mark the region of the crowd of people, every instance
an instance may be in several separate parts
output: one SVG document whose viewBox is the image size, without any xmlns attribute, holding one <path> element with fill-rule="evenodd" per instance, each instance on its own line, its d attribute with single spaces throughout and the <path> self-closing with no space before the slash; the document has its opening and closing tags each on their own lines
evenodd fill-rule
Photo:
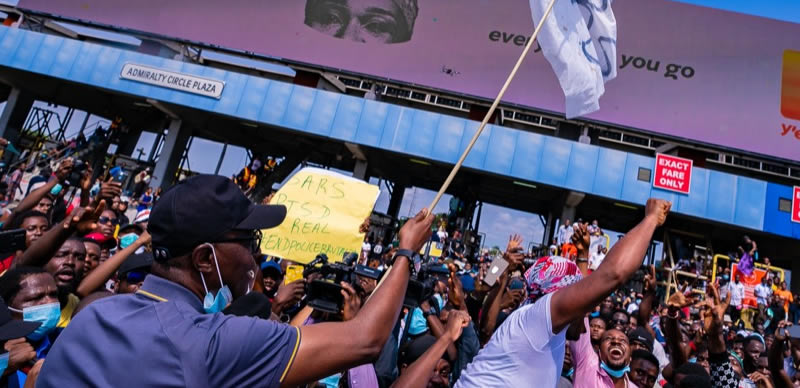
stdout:
<svg viewBox="0 0 800 388">
<path fill-rule="evenodd" d="M 649 199 L 643 219 L 608 250 L 598 223 L 565 222 L 548 254 L 528 258 L 521 237 L 513 235 L 499 257 L 466 254 L 459 233 L 433 224 L 434 217 L 424 210 L 404 223 L 395 236 L 369 237 L 362 248 L 332 270 L 353 275 L 338 283 L 328 282 L 324 268 L 261 254 L 261 230 L 277 227 L 287 215 L 283 206 L 253 204 L 244 193 L 250 185 L 221 176 L 197 175 L 158 194 L 139 184 L 150 201 L 125 199 L 121 183 L 86 169 L 76 183 L 71 181 L 75 161 L 65 158 L 20 200 L 3 203 L 0 290 L 1 387 L 145 386 L 396 387 L 512 387 L 538 385 L 549 387 L 800 387 L 800 339 L 790 327 L 799 317 L 784 282 L 773 289 L 768 276 L 755 293 L 759 304 L 752 314 L 743 314 L 738 274 L 726 283 L 724 268 L 717 280 L 681 289 L 664 300 L 658 269 L 642 265 L 655 230 L 667 220 L 670 202 Z M 417 253 L 430 241 L 447 242 L 442 256 L 422 261 Z M 493 262 L 501 257 L 508 266 L 496 272 Z M 750 327 L 741 324 L 742 315 L 752 316 Z M 643 274 L 638 288 L 630 285 L 638 274 Z"/>
</svg>

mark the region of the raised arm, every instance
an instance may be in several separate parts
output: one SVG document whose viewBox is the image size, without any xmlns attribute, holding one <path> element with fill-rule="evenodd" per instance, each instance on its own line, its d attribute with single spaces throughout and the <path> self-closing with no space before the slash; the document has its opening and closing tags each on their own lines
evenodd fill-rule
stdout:
<svg viewBox="0 0 800 388">
<path fill-rule="evenodd" d="M 787 337 L 785 330 L 785 327 L 792 325 L 788 324 L 784 321 L 781 321 L 778 325 L 772 346 L 769 350 L 768 363 L 776 388 L 792 388 L 793 384 L 790 378 L 784 369 L 783 364 L 784 359 L 783 354 L 784 347 L 786 343 Z"/>
<path fill-rule="evenodd" d="M 52 190 L 55 185 L 65 181 L 69 175 L 72 169 L 72 159 L 66 159 L 61 164 L 55 174 L 56 179 L 51 179 L 44 185 L 30 192 L 11 213 L 4 216 L 0 220 L 7 226 L 14 218 L 14 217 L 33 208 Z"/>
<path fill-rule="evenodd" d="M 438 339 L 446 334 L 446 329 L 442 322 L 436 314 L 431 313 L 431 307 L 429 302 L 425 301 L 419 306 L 422 310 L 427 316 L 426 321 L 430 329 L 431 333 L 434 337 Z M 451 360 L 452 359 L 456 359 L 457 355 L 457 350 L 454 344 L 450 343 L 447 348 L 447 352 Z"/>
<path fill-rule="evenodd" d="M 682 293 L 677 292 L 672 295 L 668 301 L 668 311 L 667 320 L 665 324 L 665 334 L 667 341 L 667 346 L 671 362 L 668 368 L 665 369 L 664 376 L 671 377 L 673 371 L 688 361 L 689 352 L 688 346 L 684 346 L 679 324 L 681 309 L 689 306 L 694 302 L 690 299 L 687 299 Z"/>
<path fill-rule="evenodd" d="M 647 202 L 644 219 L 613 246 L 598 269 L 589 276 L 577 283 L 555 292 L 551 300 L 551 317 L 553 332 L 557 333 L 564 329 L 568 324 L 586 314 L 606 296 L 621 285 L 640 267 L 647 249 L 650 244 L 652 236 L 656 228 L 664 223 L 672 203 L 664 200 L 651 198 Z"/>
<path fill-rule="evenodd" d="M 105 208 L 105 202 L 101 202 L 101 204 L 96 208 L 89 207 L 77 209 L 64 223 L 55 225 L 37 240 L 24 252 L 22 256 L 15 260 L 12 266 L 33 266 L 40 267 L 45 265 L 61 246 L 73 233 L 78 232 L 82 233 L 91 231 L 96 227 L 95 223 Z"/>
<path fill-rule="evenodd" d="M 501 302 L 505 293 L 510 278 L 507 272 L 499 277 L 495 285 L 491 290 L 484 303 L 480 320 L 480 338 L 482 343 L 484 344 L 488 342 L 496 327 L 496 321 L 501 308 Z"/>
<path fill-rule="evenodd" d="M 355 318 L 347 322 L 333 323 L 324 323 L 300 327 L 301 339 L 295 360 L 282 384 L 285 387 L 291 387 L 315 381 L 337 372 L 369 362 L 378 357 L 393 327 L 386 322 L 395 322 L 399 315 L 409 279 L 409 269 L 410 259 L 404 256 L 397 256 L 395 261 L 369 299 Z M 407 222 L 400 231 L 400 248 L 418 252 L 430 236 L 433 218 L 426 209 Z M 342 335 L 350 332 L 354 335 Z"/>
<path fill-rule="evenodd" d="M 461 335 L 463 328 L 467 326 L 471 319 L 465 311 L 454 310 L 450 312 L 445 333 L 418 359 L 405 369 L 399 377 L 392 385 L 393 388 L 402 388 L 427 387 L 433 371 L 437 363 L 441 358 L 447 348 L 453 344 Z"/>
<path fill-rule="evenodd" d="M 655 332 L 649 324 L 650 318 L 652 314 L 653 307 L 656 297 L 656 274 L 654 265 L 649 265 L 649 274 L 645 276 L 643 295 L 642 301 L 639 306 L 638 326 L 646 329 L 655 338 Z"/>
<path fill-rule="evenodd" d="M 110 258 L 101 264 L 84 278 L 78 287 L 76 292 L 79 297 L 83 298 L 95 291 L 108 281 L 128 257 L 133 254 L 136 250 L 150 242 L 150 236 L 148 232 L 144 232 L 136 241 L 129 246 L 119 251 Z"/>
</svg>

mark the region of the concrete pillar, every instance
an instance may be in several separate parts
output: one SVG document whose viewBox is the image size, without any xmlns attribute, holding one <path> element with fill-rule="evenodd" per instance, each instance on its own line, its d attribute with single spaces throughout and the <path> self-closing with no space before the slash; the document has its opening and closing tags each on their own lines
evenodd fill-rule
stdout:
<svg viewBox="0 0 800 388">
<path fill-rule="evenodd" d="M 368 168 L 368 163 L 364 160 L 356 159 L 353 173 L 353 177 L 367 182 L 369 181 Z"/>
<path fill-rule="evenodd" d="M 393 218 L 393 219 L 397 219 L 399 215 L 399 211 L 401 206 L 404 194 L 406 188 L 403 184 L 395 183 L 393 187 L 392 193 L 387 211 L 387 215 Z"/>
<path fill-rule="evenodd" d="M 543 237 L 542 246 L 549 247 L 552 242 L 553 237 L 555 232 L 555 221 L 552 212 L 548 212 L 546 220 L 544 227 L 544 232 Z"/>
<path fill-rule="evenodd" d="M 154 189 L 160 187 L 166 189 L 173 183 L 181 158 L 191 136 L 191 129 L 182 126 L 182 121 L 178 119 L 173 119 L 170 123 L 163 147 L 153 170 L 151 185 Z"/>
<path fill-rule="evenodd" d="M 8 140 L 13 143 L 18 143 L 18 139 L 25 121 L 28 115 L 34 101 L 32 97 L 23 94 L 21 90 L 17 88 L 12 88 L 10 92 L 5 106 L 0 116 L 0 136 Z"/>
<path fill-rule="evenodd" d="M 225 157 L 228 145 L 227 141 L 223 146 L 217 165 L 215 169 L 215 175 L 218 175 Z"/>
</svg>

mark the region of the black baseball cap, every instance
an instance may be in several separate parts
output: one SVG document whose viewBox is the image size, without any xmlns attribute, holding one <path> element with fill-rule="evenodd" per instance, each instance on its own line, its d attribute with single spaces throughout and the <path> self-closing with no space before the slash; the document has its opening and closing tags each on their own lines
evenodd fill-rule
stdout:
<svg viewBox="0 0 800 388">
<path fill-rule="evenodd" d="M 131 271 L 139 269 L 147 270 L 149 272 L 151 266 L 154 261 L 153 255 L 148 252 L 144 252 L 140 254 L 134 254 L 128 257 L 120 266 L 118 270 L 118 274 L 125 274 Z"/>
<path fill-rule="evenodd" d="M 653 351 L 653 337 L 644 327 L 638 327 L 628 334 L 629 343 L 637 342 L 644 346 L 651 352 Z"/>
<path fill-rule="evenodd" d="M 272 228 L 281 224 L 286 216 L 286 208 L 282 205 L 255 205 L 245 196 L 236 184 L 226 177 L 214 175 L 196 175 L 165 191 L 151 212 L 147 229 L 152 237 L 153 254 L 156 261 L 163 261 L 186 254 L 200 244 L 218 239 L 225 233 L 232 230 L 256 230 Z"/>
<path fill-rule="evenodd" d="M 38 328 L 41 324 L 41 322 L 30 322 L 13 319 L 9 310 L 2 298 L 0 298 L 0 341 L 6 341 L 11 339 L 22 338 L 28 335 Z"/>
<path fill-rule="evenodd" d="M 412 340 L 401 347 L 398 353 L 398 363 L 410 365 L 422 356 L 426 351 L 432 347 L 437 340 L 433 335 L 426 334 Z M 445 352 L 441 357 L 441 358 L 450 362 L 447 352 Z"/>
</svg>

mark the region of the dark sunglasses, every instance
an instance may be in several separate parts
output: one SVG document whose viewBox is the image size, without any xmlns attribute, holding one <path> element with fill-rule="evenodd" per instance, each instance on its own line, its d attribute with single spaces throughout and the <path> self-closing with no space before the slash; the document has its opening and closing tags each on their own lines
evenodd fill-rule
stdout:
<svg viewBox="0 0 800 388">
<path fill-rule="evenodd" d="M 609 322 L 613 325 L 628 325 L 629 321 L 628 320 L 624 320 L 616 319 L 617 320 L 612 320 Z"/>
<path fill-rule="evenodd" d="M 145 277 L 147 274 L 147 272 L 141 271 L 131 271 L 126 274 L 126 281 L 130 284 L 137 284 L 143 282 Z"/>
<path fill-rule="evenodd" d="M 105 224 L 118 225 L 119 223 L 119 219 L 117 218 L 111 218 L 103 216 L 102 216 L 98 218 L 98 223 L 101 224 Z"/>
<path fill-rule="evenodd" d="M 228 242 L 242 243 L 244 246 L 249 248 L 251 253 L 255 254 L 260 252 L 260 248 L 262 237 L 261 230 L 254 230 L 250 237 L 241 237 L 219 240 L 213 241 L 216 243 L 230 243 Z"/>
</svg>

